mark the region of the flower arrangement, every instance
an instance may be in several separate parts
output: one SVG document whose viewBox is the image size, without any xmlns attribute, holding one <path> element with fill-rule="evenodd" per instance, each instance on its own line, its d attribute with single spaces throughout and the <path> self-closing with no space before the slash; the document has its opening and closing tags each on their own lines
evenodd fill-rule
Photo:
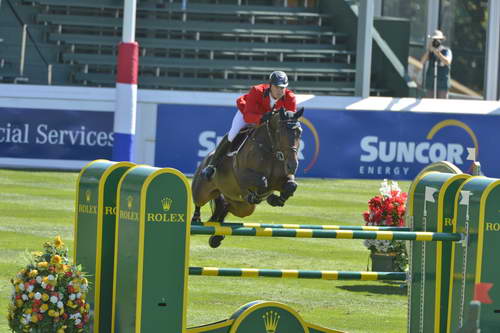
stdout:
<svg viewBox="0 0 500 333">
<path fill-rule="evenodd" d="M 13 291 L 8 311 L 8 321 L 10 329 L 14 332 L 51 332 L 62 333 L 87 332 L 89 319 L 89 304 L 85 301 L 88 289 L 88 282 L 80 266 L 69 265 L 68 251 L 60 237 L 58 235 L 53 242 L 46 242 L 43 246 L 45 252 L 32 252 L 29 258 L 29 262 L 25 268 L 19 271 L 15 278 L 11 280 Z"/>
<path fill-rule="evenodd" d="M 365 225 L 370 226 L 381 226 L 404 227 L 405 223 L 404 216 L 405 218 L 407 193 L 401 191 L 397 182 L 393 181 L 390 184 L 385 178 L 379 190 L 380 194 L 370 199 L 368 203 L 368 210 L 363 213 Z M 373 254 L 384 254 L 394 256 L 393 270 L 398 271 L 405 271 L 408 264 L 408 256 L 405 241 L 397 240 L 365 240 L 364 244 L 371 252 L 373 258 Z"/>
</svg>

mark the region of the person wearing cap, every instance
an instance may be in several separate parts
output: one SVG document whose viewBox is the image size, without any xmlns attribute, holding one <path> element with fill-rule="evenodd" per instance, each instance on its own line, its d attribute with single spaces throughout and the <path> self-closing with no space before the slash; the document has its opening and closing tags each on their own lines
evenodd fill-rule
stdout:
<svg viewBox="0 0 500 333">
<path fill-rule="evenodd" d="M 433 98 L 448 98 L 448 91 L 451 86 L 450 69 L 451 69 L 452 55 L 451 49 L 442 45 L 442 42 L 446 39 L 441 30 L 435 30 L 434 34 L 428 37 L 431 39 L 427 50 L 421 59 L 422 68 L 428 60 L 428 65 L 425 78 L 426 97 Z"/>
<path fill-rule="evenodd" d="M 269 77 L 269 82 L 253 86 L 247 94 L 241 96 L 236 100 L 237 110 L 234 116 L 230 130 L 222 139 L 212 156 L 209 164 L 203 169 L 201 174 L 205 179 L 210 180 L 213 176 L 220 161 L 230 148 L 232 142 L 241 129 L 247 126 L 254 126 L 259 124 L 265 120 L 267 116 L 263 119 L 264 114 L 271 115 L 270 111 L 278 110 L 282 108 L 288 111 L 296 112 L 296 99 L 295 94 L 288 88 L 288 78 L 285 72 L 279 71 L 273 71 Z"/>
</svg>

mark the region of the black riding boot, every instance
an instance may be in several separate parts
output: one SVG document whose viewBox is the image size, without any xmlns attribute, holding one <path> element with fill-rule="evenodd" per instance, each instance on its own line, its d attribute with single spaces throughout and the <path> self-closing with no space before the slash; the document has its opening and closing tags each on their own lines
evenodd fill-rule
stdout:
<svg viewBox="0 0 500 333">
<path fill-rule="evenodd" d="M 216 169 L 223 157 L 227 152 L 232 142 L 228 141 L 227 135 L 225 135 L 219 144 L 211 158 L 211 160 L 209 164 L 202 170 L 201 175 L 207 180 L 211 180 L 216 171 Z"/>
</svg>

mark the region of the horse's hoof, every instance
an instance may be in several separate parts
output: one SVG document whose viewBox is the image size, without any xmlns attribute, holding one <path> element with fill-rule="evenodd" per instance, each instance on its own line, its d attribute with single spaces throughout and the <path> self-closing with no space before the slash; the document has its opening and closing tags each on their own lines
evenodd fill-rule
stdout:
<svg viewBox="0 0 500 333">
<path fill-rule="evenodd" d="M 262 200 L 254 193 L 252 192 L 248 194 L 246 198 L 247 202 L 251 204 L 259 204 Z"/>
<path fill-rule="evenodd" d="M 225 237 L 226 236 L 221 235 L 212 235 L 214 236 L 210 236 L 209 241 L 209 246 L 212 248 L 216 248 L 220 246 L 222 241 Z"/>
<path fill-rule="evenodd" d="M 268 204 L 274 207 L 283 207 L 285 201 L 280 197 L 274 194 L 271 194 L 267 199 Z"/>
</svg>

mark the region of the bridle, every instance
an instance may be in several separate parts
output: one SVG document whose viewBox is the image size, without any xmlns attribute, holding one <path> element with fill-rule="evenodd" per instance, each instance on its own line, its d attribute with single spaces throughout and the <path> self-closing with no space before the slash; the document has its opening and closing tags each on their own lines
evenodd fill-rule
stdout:
<svg viewBox="0 0 500 333">
<path fill-rule="evenodd" d="M 272 130 L 270 124 L 272 118 L 265 122 L 266 130 L 270 143 L 271 147 L 271 151 L 276 159 L 282 162 L 286 161 L 285 160 L 285 153 L 279 149 L 277 142 L 278 140 L 274 138 L 280 134 L 280 126 L 277 126 L 274 132 L 275 136 L 272 135 Z M 279 123 L 286 123 L 287 128 L 295 130 L 296 128 L 300 128 L 300 121 L 293 119 L 288 120 L 279 120 Z M 294 153 L 297 153 L 299 147 L 293 146 L 289 146 L 288 149 Z"/>
</svg>

